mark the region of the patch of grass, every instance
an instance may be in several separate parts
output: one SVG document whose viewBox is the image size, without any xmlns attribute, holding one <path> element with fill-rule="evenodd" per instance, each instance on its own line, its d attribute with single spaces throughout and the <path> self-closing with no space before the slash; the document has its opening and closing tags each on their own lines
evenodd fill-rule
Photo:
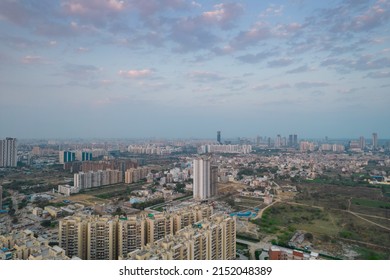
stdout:
<svg viewBox="0 0 390 280">
<path fill-rule="evenodd" d="M 365 260 L 384 260 L 389 258 L 389 254 L 388 253 L 378 252 L 371 249 L 366 248 L 362 247 L 359 247 L 358 250 L 357 250 L 360 255 L 359 255 L 358 259 Z"/>
<path fill-rule="evenodd" d="M 248 249 L 248 245 L 237 242 L 236 245 L 236 250 L 247 250 Z"/>
<path fill-rule="evenodd" d="M 390 202 L 386 202 L 382 201 L 372 200 L 360 198 L 353 198 L 352 201 L 352 203 L 356 205 L 360 205 L 369 207 L 380 208 L 390 209 Z"/>
<path fill-rule="evenodd" d="M 246 235 L 240 234 L 236 234 L 237 239 L 241 239 L 246 240 L 252 242 L 259 242 L 260 240 Z"/>
</svg>

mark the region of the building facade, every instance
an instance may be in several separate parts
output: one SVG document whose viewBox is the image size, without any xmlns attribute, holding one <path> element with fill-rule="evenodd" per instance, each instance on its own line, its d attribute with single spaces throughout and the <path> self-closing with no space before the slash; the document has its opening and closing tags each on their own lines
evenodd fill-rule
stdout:
<svg viewBox="0 0 390 280">
<path fill-rule="evenodd" d="M 17 165 L 17 142 L 16 138 L 9 138 L 9 137 L 4 140 L 0 140 L 0 167 L 16 167 Z"/>
</svg>

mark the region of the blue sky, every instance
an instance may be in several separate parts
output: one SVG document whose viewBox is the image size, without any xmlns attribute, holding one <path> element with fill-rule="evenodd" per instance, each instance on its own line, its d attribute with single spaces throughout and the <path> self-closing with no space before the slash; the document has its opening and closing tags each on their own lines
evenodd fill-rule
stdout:
<svg viewBox="0 0 390 280">
<path fill-rule="evenodd" d="M 270 136 L 296 134 L 303 137 L 368 137 L 376 131 L 380 138 L 389 138 L 390 100 L 390 0 L 293 1 L 195 1 L 173 0 L 126 1 L 112 0 L 1 0 L 0 6 L 0 137 L 13 136 L 21 138 L 66 137 L 133 137 L 214 138 L 218 129 L 224 137 L 265 135 Z"/>
</svg>

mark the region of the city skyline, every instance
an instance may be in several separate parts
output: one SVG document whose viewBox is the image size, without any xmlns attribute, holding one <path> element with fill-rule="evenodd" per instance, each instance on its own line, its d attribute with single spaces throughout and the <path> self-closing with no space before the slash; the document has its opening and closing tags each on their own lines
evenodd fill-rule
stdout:
<svg viewBox="0 0 390 280">
<path fill-rule="evenodd" d="M 369 140 L 373 132 L 378 132 L 378 139 L 390 139 L 386 121 L 389 117 L 390 41 L 389 33 L 390 3 L 386 0 L 364 1 L 341 0 L 332 3 L 300 0 L 294 1 L 202 1 L 167 0 L 161 1 L 76 0 L 37 1 L 7 0 L 0 3 L 0 124 L 0 137 L 33 138 L 123 138 L 130 137 L 215 138 L 216 131 L 222 131 L 222 139 L 241 136 L 298 134 L 303 137 L 323 138 L 364 137 Z"/>
</svg>

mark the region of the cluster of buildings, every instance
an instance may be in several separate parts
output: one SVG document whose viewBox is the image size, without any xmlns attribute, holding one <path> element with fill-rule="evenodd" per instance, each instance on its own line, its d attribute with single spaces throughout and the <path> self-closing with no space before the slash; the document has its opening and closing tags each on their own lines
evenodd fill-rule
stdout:
<svg viewBox="0 0 390 280">
<path fill-rule="evenodd" d="M 199 155 L 200 154 L 211 153 L 233 153 L 248 154 L 252 152 L 252 146 L 250 145 L 236 145 L 228 144 L 224 145 L 218 144 L 211 144 L 209 145 L 201 145 L 198 150 Z"/>
<path fill-rule="evenodd" d="M 145 179 L 148 175 L 150 171 L 150 168 L 146 167 L 139 167 L 137 168 L 131 168 L 126 170 L 125 175 L 125 183 L 129 184 L 138 182 L 142 179 Z"/>
<path fill-rule="evenodd" d="M 268 255 L 268 259 L 271 260 L 315 260 L 319 258 L 319 254 L 316 252 L 307 253 L 297 250 L 277 246 L 273 246 L 269 248 Z"/>
<path fill-rule="evenodd" d="M 90 161 L 93 159 L 92 152 L 90 151 L 59 151 L 59 163 L 62 164 L 67 163 L 65 162 L 81 161 Z"/>
<path fill-rule="evenodd" d="M 64 249 L 68 257 L 76 256 L 82 259 L 94 260 L 101 259 L 132 259 L 151 259 L 155 257 L 153 252 L 169 251 L 164 244 L 169 243 L 171 249 L 185 245 L 189 254 L 182 253 L 179 259 L 226 259 L 235 257 L 235 219 L 224 214 L 213 214 L 212 206 L 204 205 L 194 205 L 172 212 L 153 213 L 121 217 L 86 215 L 75 215 L 64 218 L 59 224 L 59 246 Z M 179 257 L 168 253 L 161 259 L 174 259 Z M 150 252 L 148 256 L 142 254 L 146 250 Z M 194 237 L 199 237 L 199 243 Z M 182 242 L 187 237 L 187 243 Z M 196 253 L 200 250 L 204 253 Z"/>
<path fill-rule="evenodd" d="M 66 256 L 65 251 L 61 247 L 57 246 L 50 246 L 48 240 L 44 238 L 40 237 L 35 237 L 33 232 L 30 230 L 25 230 L 23 231 L 15 231 L 9 234 L 4 236 L 0 236 L 0 260 L 69 260 L 70 258 Z M 78 259 L 77 257 L 72 259 Z"/>
<path fill-rule="evenodd" d="M 208 218 L 183 228 L 174 235 L 169 235 L 153 243 L 150 243 L 140 249 L 131 252 L 121 259 L 142 260 L 231 260 L 236 259 L 236 222 L 234 217 L 226 216 L 222 214 L 215 214 Z"/>
<path fill-rule="evenodd" d="M 17 142 L 16 138 L 11 138 L 7 138 L 2 140 L 0 140 L 0 167 L 16 167 L 17 165 Z"/>
<path fill-rule="evenodd" d="M 90 171 L 85 173 L 81 172 L 74 174 L 74 187 L 80 190 L 107 185 L 115 184 L 123 182 L 123 175 L 121 171 L 117 170 L 100 170 L 98 171 Z"/>
<path fill-rule="evenodd" d="M 169 146 L 146 145 L 145 145 L 129 145 L 128 148 L 128 152 L 134 154 L 140 154 L 159 155 L 168 155 L 174 152 L 178 152 L 182 151 L 182 149 Z"/>
</svg>

